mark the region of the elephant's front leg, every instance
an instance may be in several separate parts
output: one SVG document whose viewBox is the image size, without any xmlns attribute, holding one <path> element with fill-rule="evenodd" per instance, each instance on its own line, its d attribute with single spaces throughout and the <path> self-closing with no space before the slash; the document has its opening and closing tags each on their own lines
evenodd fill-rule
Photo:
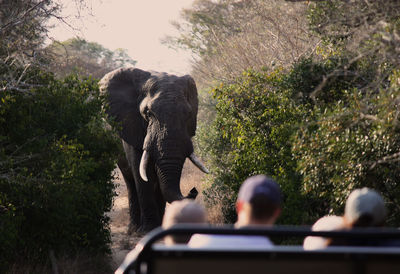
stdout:
<svg viewBox="0 0 400 274">
<path fill-rule="evenodd" d="M 129 210 L 130 222 L 129 220 L 128 234 L 131 234 L 139 229 L 141 221 L 140 206 L 137 194 L 135 182 L 131 167 L 129 165 L 125 155 L 124 155 L 119 158 L 118 165 L 120 169 L 124 179 L 127 189 L 128 194 Z"/>
</svg>

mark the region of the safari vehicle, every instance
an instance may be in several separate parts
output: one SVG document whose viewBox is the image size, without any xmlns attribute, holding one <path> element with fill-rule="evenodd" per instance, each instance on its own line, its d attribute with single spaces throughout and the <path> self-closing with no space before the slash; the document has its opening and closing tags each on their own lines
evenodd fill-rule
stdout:
<svg viewBox="0 0 400 274">
<path fill-rule="evenodd" d="M 301 245 L 277 245 L 271 248 L 231 247 L 210 247 L 194 248 L 179 244 L 170 246 L 165 245 L 159 242 L 167 235 L 178 235 L 199 233 L 208 234 L 253 235 L 265 235 L 273 240 L 280 238 L 282 242 L 289 242 L 296 238 L 299 244 L 305 236 L 319 236 L 329 238 L 351 239 L 384 241 L 391 240 L 397 242 L 400 238 L 400 231 L 396 229 L 369 229 L 346 231 L 317 232 L 305 227 L 287 227 L 277 226 L 272 228 L 258 229 L 234 229 L 230 227 L 208 227 L 178 225 L 166 230 L 160 228 L 152 231 L 139 242 L 135 249 L 130 252 L 115 273 L 136 274 L 152 273 L 173 274 L 187 273 L 192 274 L 214 274 L 259 273 L 280 274 L 297 273 L 340 274 L 344 273 L 365 274 L 375 273 L 384 274 L 391 274 L 400 273 L 400 246 L 387 247 L 379 246 L 337 246 L 314 250 L 304 250 Z"/>
</svg>

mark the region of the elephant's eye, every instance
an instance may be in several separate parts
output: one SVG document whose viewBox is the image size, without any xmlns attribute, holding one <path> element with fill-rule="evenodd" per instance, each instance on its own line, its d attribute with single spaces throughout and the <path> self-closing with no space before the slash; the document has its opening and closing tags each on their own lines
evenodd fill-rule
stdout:
<svg viewBox="0 0 400 274">
<path fill-rule="evenodd" d="M 148 107 L 146 106 L 143 111 L 143 116 L 144 114 L 145 119 L 148 119 L 150 115 L 150 111 Z"/>
</svg>

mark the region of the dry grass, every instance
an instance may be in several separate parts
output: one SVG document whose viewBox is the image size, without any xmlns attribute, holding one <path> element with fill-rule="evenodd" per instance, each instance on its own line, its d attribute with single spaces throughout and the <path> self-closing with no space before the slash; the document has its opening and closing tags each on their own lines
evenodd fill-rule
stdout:
<svg viewBox="0 0 400 274">
<path fill-rule="evenodd" d="M 199 193 L 196 199 L 198 202 L 203 203 L 203 193 L 202 195 L 203 187 L 203 183 L 205 179 L 205 174 L 200 171 L 189 159 L 187 159 L 184 165 L 184 167 L 182 171 L 181 182 L 181 190 L 183 195 L 186 196 L 193 187 L 195 187 Z"/>
<path fill-rule="evenodd" d="M 116 190 L 118 195 L 115 199 L 113 208 L 109 215 L 111 219 L 110 228 L 111 228 L 112 244 L 112 252 L 113 262 L 112 267 L 116 268 L 121 263 L 123 259 L 130 250 L 134 248 L 137 243 L 141 238 L 141 235 L 129 235 L 127 232 L 129 221 L 128 204 L 128 200 L 126 187 L 121 175 L 115 182 L 118 185 Z M 198 202 L 206 206 L 203 195 L 204 185 L 207 176 L 202 172 L 188 160 L 184 164 L 181 181 L 181 189 L 183 196 L 187 195 L 192 188 L 195 187 L 199 193 L 196 199 Z M 208 218 L 209 222 L 215 224 L 222 223 L 223 218 L 221 209 L 217 206 L 215 206 L 208 210 Z"/>
<path fill-rule="evenodd" d="M 205 181 L 207 176 L 202 172 L 188 160 L 185 163 L 183 171 L 182 170 L 181 189 L 184 196 L 194 187 L 198 190 L 199 194 L 196 199 L 196 200 L 207 208 L 207 212 L 208 222 L 212 224 L 219 224 L 223 223 L 222 204 L 217 202 L 211 208 L 207 205 L 204 199 L 203 192 L 206 186 Z"/>
<path fill-rule="evenodd" d="M 209 223 L 217 225 L 225 223 L 224 222 L 224 217 L 222 212 L 222 208 L 223 206 L 222 202 L 220 202 L 215 204 L 211 207 L 207 208 L 208 209 L 207 211 L 208 221 Z"/>
</svg>

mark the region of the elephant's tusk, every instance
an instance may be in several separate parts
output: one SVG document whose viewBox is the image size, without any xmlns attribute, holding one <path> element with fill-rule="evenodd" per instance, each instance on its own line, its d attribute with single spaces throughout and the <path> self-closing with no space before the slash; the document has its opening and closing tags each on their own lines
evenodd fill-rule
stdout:
<svg viewBox="0 0 400 274">
<path fill-rule="evenodd" d="M 144 150 L 141 158 L 139 170 L 140 175 L 143 180 L 147 182 L 148 180 L 146 172 L 149 156 L 148 152 L 145 150 Z"/>
<path fill-rule="evenodd" d="M 197 166 L 202 172 L 203 170 L 203 172 L 208 174 L 209 172 L 209 171 L 193 152 L 189 157 L 189 158 L 195 166 Z"/>
</svg>

